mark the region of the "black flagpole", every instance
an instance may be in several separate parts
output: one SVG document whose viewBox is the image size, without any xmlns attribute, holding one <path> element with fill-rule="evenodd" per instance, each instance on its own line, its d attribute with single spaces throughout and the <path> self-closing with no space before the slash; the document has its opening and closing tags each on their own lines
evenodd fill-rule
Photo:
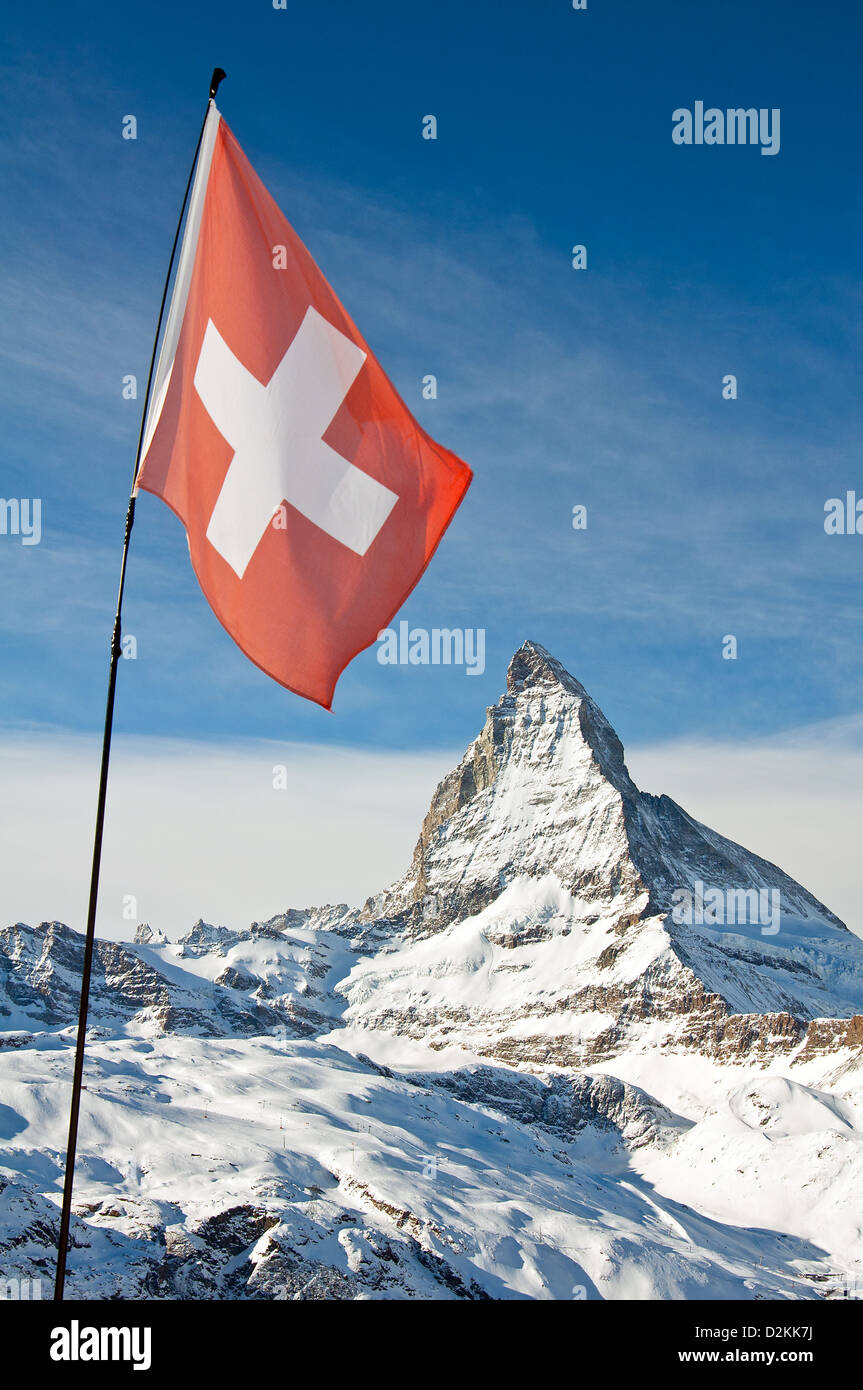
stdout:
<svg viewBox="0 0 863 1390">
<path fill-rule="evenodd" d="M 132 487 L 126 516 L 116 612 L 111 637 L 109 675 L 94 840 L 86 934 L 81 986 L 66 1158 L 64 1186 L 58 1245 L 54 1300 L 63 1301 L 76 1153 L 97 903 L 118 658 L 121 652 L 121 616 L 128 552 L 135 511 L 135 484 L 137 479 L 158 345 L 171 276 L 184 216 L 209 111 L 225 72 L 217 67 L 212 74 L 207 106 L 185 190 L 164 285 L 149 368 L 135 459 Z"/>
</svg>

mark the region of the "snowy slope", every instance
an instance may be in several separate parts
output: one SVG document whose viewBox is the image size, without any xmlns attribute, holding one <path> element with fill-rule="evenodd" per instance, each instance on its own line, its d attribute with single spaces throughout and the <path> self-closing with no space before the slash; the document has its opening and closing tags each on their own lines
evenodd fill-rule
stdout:
<svg viewBox="0 0 863 1390">
<path fill-rule="evenodd" d="M 808 1297 L 813 1270 L 839 1286 L 851 1265 L 805 1235 L 746 1229 L 658 1191 L 633 1165 L 688 1139 L 687 1126 L 635 1093 L 591 1096 L 582 1086 L 533 1119 L 536 1096 L 506 1097 L 507 1074 L 397 1078 L 332 1046 L 258 1039 L 229 1041 L 181 1038 L 157 1043 L 95 1042 L 90 1050 L 79 1182 L 69 1292 L 74 1297 L 594 1298 Z M 45 1044 L 4 1057 L 5 1137 L 0 1196 L 0 1245 L 6 1277 L 50 1277 L 51 1233 L 44 1192 L 61 1178 L 56 1149 L 68 1096 L 69 1050 Z"/>
</svg>

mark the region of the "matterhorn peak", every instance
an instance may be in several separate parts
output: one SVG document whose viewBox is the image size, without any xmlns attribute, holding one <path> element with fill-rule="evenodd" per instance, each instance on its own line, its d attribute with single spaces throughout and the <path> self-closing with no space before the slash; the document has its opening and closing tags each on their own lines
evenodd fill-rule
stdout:
<svg viewBox="0 0 863 1390">
<path fill-rule="evenodd" d="M 541 686 L 559 685 L 569 692 L 585 698 L 587 693 L 582 685 L 539 643 L 528 638 L 511 658 L 507 673 L 507 692 L 517 695 L 527 688 Z"/>
<path fill-rule="evenodd" d="M 484 727 L 466 751 L 459 765 L 437 786 L 407 875 L 389 890 L 366 903 L 364 917 L 405 919 L 417 930 L 435 930 L 458 915 L 483 908 L 519 876 L 537 880 L 552 872 L 569 890 L 604 899 L 623 891 L 632 910 L 647 903 L 647 891 L 627 854 L 624 803 L 639 795 L 625 768 L 623 746 L 605 716 L 582 685 L 541 644 L 528 639 L 514 654 L 507 673 L 507 688 L 497 704 L 487 710 Z"/>
<path fill-rule="evenodd" d="M 542 703 L 529 712 L 514 732 L 522 739 L 535 737 L 538 723 L 545 722 L 551 714 L 548 701 L 559 695 L 562 707 L 558 714 L 558 726 L 562 733 L 566 710 L 572 710 L 571 732 L 576 742 L 582 742 L 600 772 L 622 795 L 633 795 L 636 790 L 625 767 L 623 746 L 608 720 L 582 684 L 553 656 L 541 644 L 529 639 L 524 642 L 511 659 L 507 673 L 507 691 L 490 715 L 505 715 L 514 700 L 531 706 L 538 697 Z M 563 738 L 553 752 L 566 756 L 572 752 L 570 740 Z"/>
<path fill-rule="evenodd" d="M 553 882 L 578 905 L 576 915 L 587 920 L 609 912 L 621 931 L 627 924 L 657 916 L 667 921 L 678 899 L 700 883 L 732 893 L 776 892 L 785 910 L 799 920 L 816 920 L 841 928 L 835 916 L 782 871 L 696 821 L 668 797 L 641 793 L 627 772 L 621 740 L 587 690 L 539 643 L 528 639 L 515 653 L 508 668 L 506 692 L 487 710 L 485 724 L 457 766 L 435 789 L 408 872 L 397 883 L 365 904 L 363 919 L 401 924 L 421 935 L 436 933 L 456 921 L 485 910 L 516 884 Z"/>
<path fill-rule="evenodd" d="M 506 1063 L 581 1066 L 651 1046 L 694 1048 L 721 1058 L 779 1045 L 785 1050 L 851 1046 L 863 997 L 863 946 L 827 908 L 782 870 L 696 821 L 670 798 L 641 792 L 627 773 L 621 741 L 586 689 L 540 644 L 527 640 L 511 658 L 505 694 L 487 712 L 484 727 L 434 794 L 407 874 L 365 905 L 359 920 L 370 942 L 387 941 L 385 953 L 358 966 L 345 988 L 352 1025 L 406 1033 L 441 1048 L 457 1045 Z M 823 1020 L 810 1035 L 808 1020 Z"/>
</svg>

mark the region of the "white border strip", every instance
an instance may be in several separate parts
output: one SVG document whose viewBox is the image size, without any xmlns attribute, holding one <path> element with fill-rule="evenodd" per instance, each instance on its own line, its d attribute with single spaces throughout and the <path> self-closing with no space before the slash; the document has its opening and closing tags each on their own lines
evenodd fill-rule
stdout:
<svg viewBox="0 0 863 1390">
<path fill-rule="evenodd" d="M 213 100 L 210 105 L 202 138 L 195 178 L 189 202 L 186 223 L 170 306 L 146 417 L 141 462 L 143 466 L 160 418 L 169 387 L 177 346 L 181 332 L 196 254 L 201 221 L 211 165 L 220 119 L 220 114 Z"/>
</svg>

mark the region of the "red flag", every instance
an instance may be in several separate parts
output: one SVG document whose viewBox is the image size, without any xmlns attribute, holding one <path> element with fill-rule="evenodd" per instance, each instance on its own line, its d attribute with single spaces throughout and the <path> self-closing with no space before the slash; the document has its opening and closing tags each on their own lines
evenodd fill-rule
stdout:
<svg viewBox="0 0 863 1390">
<path fill-rule="evenodd" d="M 138 486 L 163 498 L 185 525 L 194 569 L 207 600 L 232 638 L 253 662 L 286 687 L 329 708 L 338 677 L 353 657 L 373 642 L 416 585 L 472 479 L 469 467 L 430 438 L 412 416 L 319 269 L 265 188 L 213 104 L 205 129 L 177 275 L 148 414 Z"/>
</svg>

